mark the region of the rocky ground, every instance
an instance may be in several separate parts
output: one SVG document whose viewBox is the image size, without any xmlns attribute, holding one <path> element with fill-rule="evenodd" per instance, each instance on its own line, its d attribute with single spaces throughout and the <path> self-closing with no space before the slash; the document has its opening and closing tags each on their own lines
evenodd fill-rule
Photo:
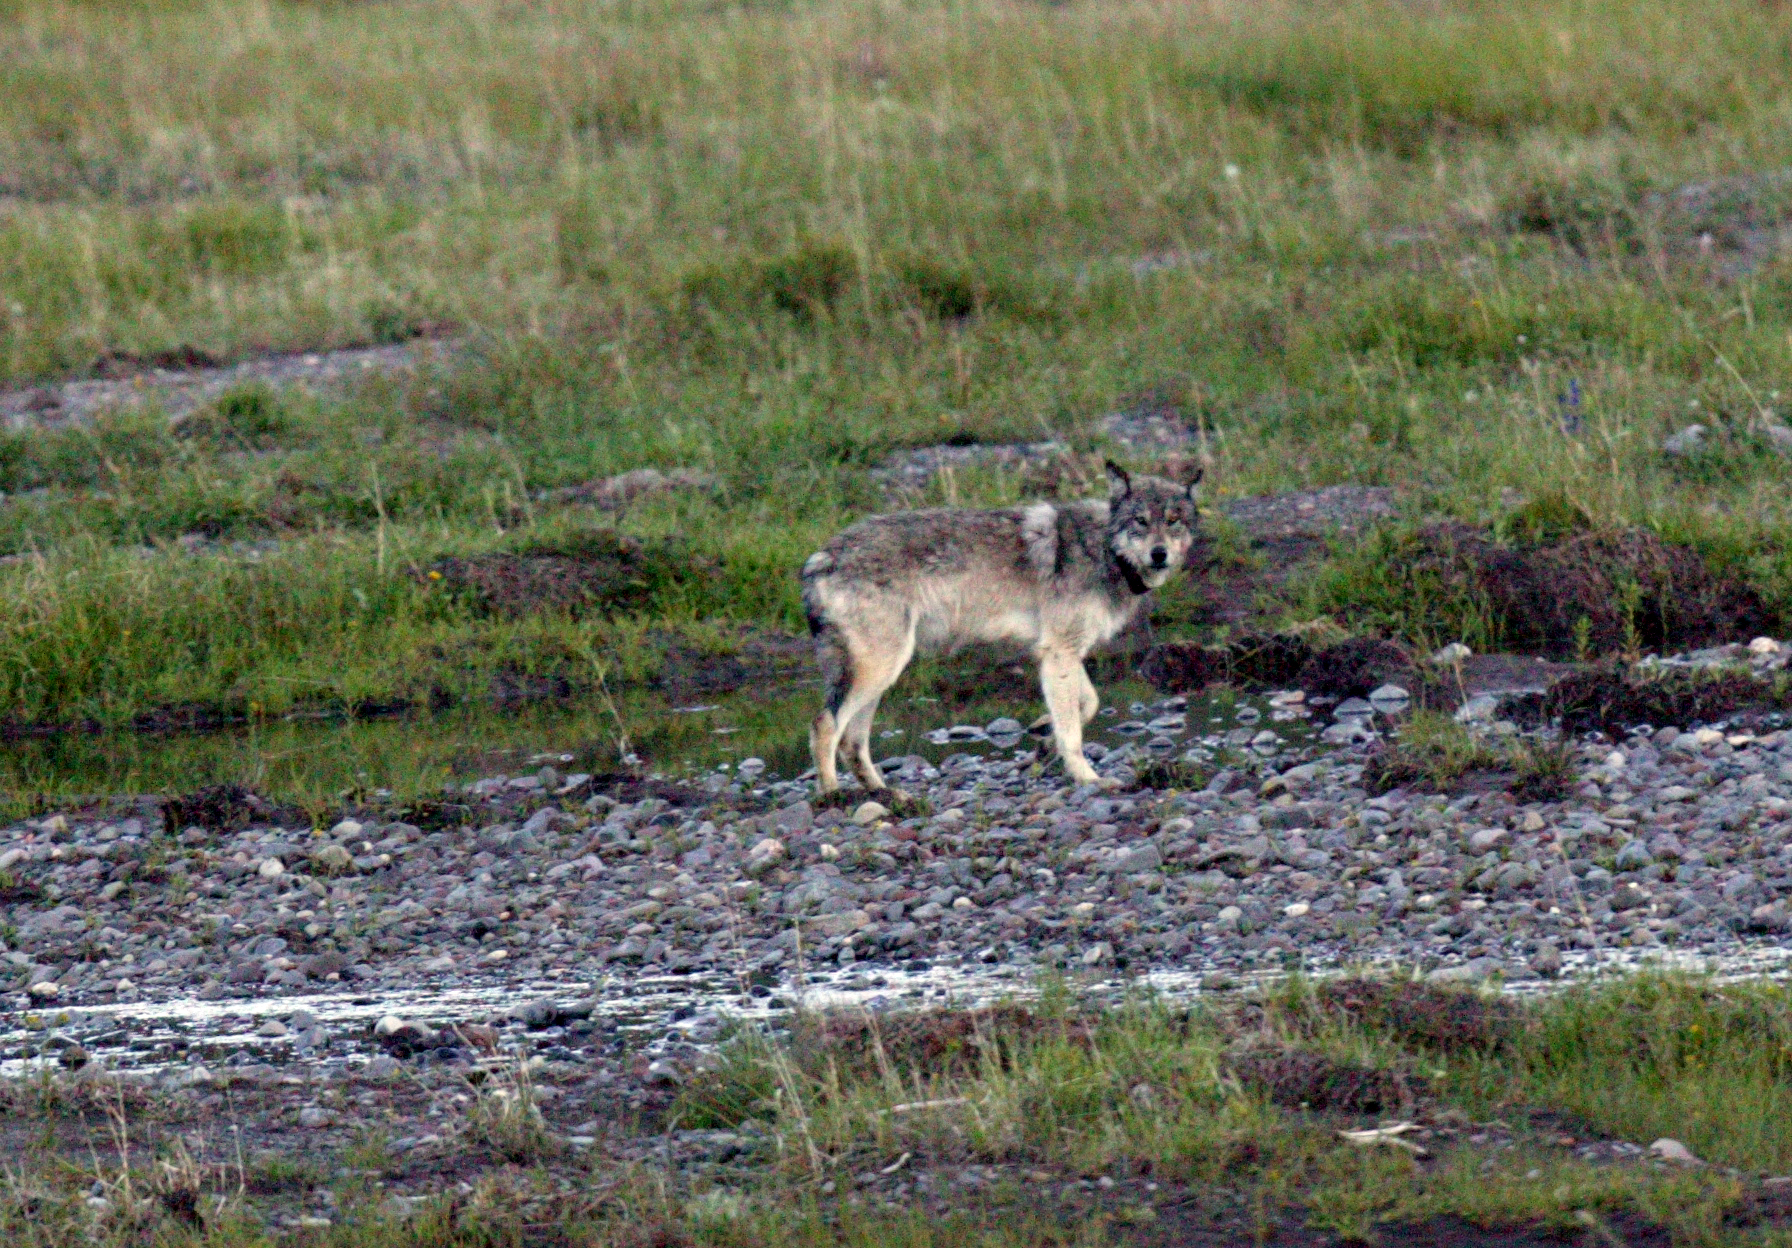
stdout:
<svg viewBox="0 0 1792 1248">
<path fill-rule="evenodd" d="M 1608 959 L 1679 953 L 1722 959 L 1777 948 L 1792 919 L 1792 736 L 1770 719 L 1576 741 L 1564 796 L 1519 801 L 1510 774 L 1473 772 L 1443 791 L 1370 791 L 1405 710 L 1396 689 L 1341 702 L 1292 690 L 1238 702 L 1177 698 L 1117 708 L 1097 764 L 1112 788 L 1067 786 L 1013 719 L 937 730 L 948 756 L 885 761 L 903 797 L 816 804 L 802 779 L 772 780 L 750 762 L 695 783 L 558 774 L 555 766 L 480 780 L 405 819 L 363 817 L 312 830 L 244 792 L 211 791 L 166 804 L 48 814 L 0 831 L 0 898 L 12 996 L 0 1022 L 7 1070 L 46 1066 L 57 1079 L 9 1083 L 13 1145 L 91 1152 L 98 1129 L 83 1116 L 124 1115 L 139 1149 L 194 1156 L 245 1192 L 262 1224 L 302 1229 L 423 1209 L 433 1197 L 557 1208 L 589 1185 L 598 1166 L 663 1167 L 696 1184 L 745 1182 L 785 1145 L 759 1125 L 689 1130 L 674 1120 L 729 1030 L 728 1016 L 775 1015 L 814 982 L 858 990 L 863 1002 L 926 971 L 975 994 L 997 970 L 1022 989 L 1043 970 L 1225 990 L 1286 968 L 1402 964 L 1435 979 L 1539 983 Z M 1183 1242 L 1183 1218 L 1219 1218 L 1207 1232 L 1226 1242 L 1249 1212 L 1167 1179 L 885 1158 L 864 1175 L 827 1180 L 822 1196 L 962 1213 L 989 1193 L 1046 1191 L 1064 1212 L 1153 1213 L 1138 1243 Z M 1550 1164 L 1632 1167 L 1650 1159 L 1642 1145 L 1549 1120 L 1515 1129 Z M 1515 1147 L 1514 1127 L 1425 1111 L 1412 1140 L 1499 1158 Z M 1467 699 L 1460 714 L 1487 744 L 1522 739 L 1495 697 Z M 1680 664 L 1775 664 L 1765 646 L 1681 657 Z M 117 1218 L 130 1191 L 101 1175 L 87 1204 Z M 659 994 L 618 1014 L 614 986 Z"/>
<path fill-rule="evenodd" d="M 1286 965 L 1413 964 L 1434 976 L 1536 979 L 1616 951 L 1733 955 L 1792 926 L 1792 736 L 1774 728 L 1660 728 L 1616 743 L 1594 736 L 1573 747 L 1577 777 L 1563 801 L 1517 801 L 1500 775 L 1472 776 L 1458 794 L 1366 790 L 1363 768 L 1399 702 L 1324 704 L 1293 692 L 1239 705 L 1230 722 L 1189 724 L 1184 698 L 1133 707 L 1117 733 L 1139 742 L 1106 752 L 1097 764 L 1117 789 L 1067 786 L 1013 720 L 941 731 L 987 752 L 885 761 L 905 800 L 815 807 L 802 780 L 765 782 L 751 761 L 699 783 L 606 782 L 554 772 L 481 779 L 433 816 L 461 826 L 346 820 L 326 829 L 286 826 L 251 800 L 33 818 L 0 832 L 4 951 L 19 1009 L 318 994 L 487 988 L 541 981 L 578 985 L 628 975 L 731 976 L 763 994 L 807 970 L 849 968 L 866 983 L 882 972 L 941 966 L 1181 971 L 1215 984 Z M 372 1035 L 332 1035 L 300 1018 L 283 1026 L 301 1057 L 372 1044 Z M 1195 790 L 1139 788 L 1181 775 L 1201 781 Z M 1479 728 L 1490 739 L 1517 729 L 1497 720 Z"/>
</svg>

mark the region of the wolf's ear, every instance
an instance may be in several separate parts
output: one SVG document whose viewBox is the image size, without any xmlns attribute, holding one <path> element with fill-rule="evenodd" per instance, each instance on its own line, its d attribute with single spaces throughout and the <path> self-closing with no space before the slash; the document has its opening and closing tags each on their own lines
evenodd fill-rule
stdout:
<svg viewBox="0 0 1792 1248">
<path fill-rule="evenodd" d="M 1204 478 L 1204 468 L 1197 467 L 1186 482 L 1186 489 L 1188 496 L 1193 500 L 1196 496 L 1196 488 Z"/>
<path fill-rule="evenodd" d="M 1110 459 L 1105 461 L 1105 465 L 1110 487 L 1110 498 L 1117 499 L 1123 497 L 1131 491 L 1131 483 L 1129 474 L 1119 465 Z"/>
</svg>

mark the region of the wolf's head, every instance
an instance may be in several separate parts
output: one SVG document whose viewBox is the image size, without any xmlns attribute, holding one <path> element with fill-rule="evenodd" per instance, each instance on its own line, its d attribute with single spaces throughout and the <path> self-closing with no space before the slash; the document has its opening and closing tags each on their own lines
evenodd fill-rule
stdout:
<svg viewBox="0 0 1792 1248">
<path fill-rule="evenodd" d="M 1106 465 L 1111 489 L 1107 535 L 1109 548 L 1135 590 L 1158 588 L 1183 566 L 1195 538 L 1197 519 L 1195 488 L 1203 474 L 1198 470 L 1186 484 L 1152 476 L 1131 477 L 1123 468 L 1109 460 Z"/>
</svg>

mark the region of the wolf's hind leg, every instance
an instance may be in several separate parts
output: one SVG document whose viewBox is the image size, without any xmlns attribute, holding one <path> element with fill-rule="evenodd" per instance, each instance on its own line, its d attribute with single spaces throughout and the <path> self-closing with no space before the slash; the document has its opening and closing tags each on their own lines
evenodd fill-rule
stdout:
<svg viewBox="0 0 1792 1248">
<path fill-rule="evenodd" d="M 824 707 L 812 721 L 810 733 L 811 752 L 816 770 L 818 794 L 825 795 L 838 789 L 836 758 L 845 722 L 838 715 L 851 687 L 853 666 L 850 654 L 837 630 L 829 628 L 819 632 L 817 638 L 817 656 L 826 687 Z"/>
<path fill-rule="evenodd" d="M 876 790 L 887 788 L 887 783 L 873 761 L 869 744 L 873 720 L 878 702 L 873 700 L 846 728 L 843 734 L 841 749 L 853 770 L 867 789 Z"/>
<path fill-rule="evenodd" d="M 847 702 L 853 707 L 850 719 L 843 719 L 842 751 L 849 754 L 850 765 L 868 790 L 880 790 L 888 787 L 872 758 L 869 744 L 875 712 L 882 697 L 897 680 L 913 656 L 915 645 L 914 631 L 911 625 L 896 635 L 894 647 L 885 645 L 874 660 L 862 651 L 854 666 L 854 683 Z"/>
</svg>

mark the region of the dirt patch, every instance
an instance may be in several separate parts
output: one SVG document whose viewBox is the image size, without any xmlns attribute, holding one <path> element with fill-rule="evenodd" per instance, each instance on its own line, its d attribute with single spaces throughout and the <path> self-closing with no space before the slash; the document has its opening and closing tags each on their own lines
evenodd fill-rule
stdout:
<svg viewBox="0 0 1792 1248">
<path fill-rule="evenodd" d="M 1355 638 L 1329 647 L 1314 654 L 1302 667 L 1295 680 L 1298 687 L 1308 692 L 1339 697 L 1362 697 L 1384 684 L 1396 683 L 1410 690 L 1418 681 L 1411 655 L 1397 643 L 1373 638 Z"/>
<path fill-rule="evenodd" d="M 1371 557 L 1398 573 L 1384 588 L 1380 612 L 1404 615 L 1412 602 L 1445 602 L 1464 614 L 1482 618 L 1500 648 L 1558 659 L 1633 649 L 1664 650 L 1699 648 L 1772 633 L 1776 618 L 1754 590 L 1737 579 L 1714 572 L 1693 548 L 1668 543 L 1641 531 L 1580 534 L 1553 545 L 1530 547 L 1503 545 L 1467 525 L 1449 524 L 1428 526 L 1387 543 Z M 1338 607 L 1345 617 L 1377 615 L 1347 600 Z"/>
<path fill-rule="evenodd" d="M 1637 725 L 1688 727 L 1696 723 L 1784 710 L 1792 706 L 1782 682 L 1770 682 L 1742 672 L 1665 672 L 1643 676 L 1624 663 L 1611 662 L 1577 671 L 1558 681 L 1545 696 L 1544 711 L 1549 718 L 1559 718 L 1566 732 L 1600 731 L 1616 736 Z"/>
<path fill-rule="evenodd" d="M 454 596 L 480 612 L 512 618 L 543 613 L 608 614 L 644 609 L 661 590 L 713 568 L 674 541 L 649 542 L 601 529 L 555 545 L 437 559 L 422 575 L 421 582 Z"/>
<path fill-rule="evenodd" d="M 650 683 L 677 701 L 702 695 L 729 693 L 750 685 L 786 680 L 797 674 L 811 670 L 814 660 L 814 640 L 791 634 L 751 630 L 744 633 L 735 652 L 720 654 L 699 649 L 668 633 L 655 638 L 666 646 L 659 671 Z"/>
<path fill-rule="evenodd" d="M 1485 996 L 1473 991 L 1416 982 L 1356 978 L 1325 981 L 1314 992 L 1314 1003 L 1321 1013 L 1361 1027 L 1387 1032 L 1401 1043 L 1449 1052 L 1486 1051 L 1507 1045 L 1517 1036 L 1522 1020 L 1518 1007 L 1505 998 Z"/>
<path fill-rule="evenodd" d="M 363 378 L 406 373 L 450 357 L 459 344 L 439 340 L 455 330 L 448 325 L 424 324 L 403 336 L 422 339 L 390 345 L 354 347 L 331 351 L 270 353 L 229 365 L 190 344 L 143 355 L 116 351 L 102 356 L 92 364 L 93 378 L 0 391 L 0 424 L 15 427 L 85 420 L 107 409 L 131 409 L 155 401 L 170 418 L 181 418 L 237 387 L 259 383 L 279 389 L 295 386 L 342 389 Z"/>
<path fill-rule="evenodd" d="M 96 378 L 115 380 L 130 378 L 145 373 L 168 371 L 188 371 L 220 368 L 224 362 L 214 355 L 190 344 L 182 344 L 175 347 L 143 354 L 126 351 L 106 351 L 94 360 L 89 371 Z"/>
<path fill-rule="evenodd" d="M 1139 669 L 1144 679 L 1165 692 L 1195 693 L 1210 685 L 1228 683 L 1250 687 L 1295 688 L 1336 697 L 1359 697 L 1388 682 L 1398 683 L 1416 695 L 1426 682 L 1414 667 L 1410 653 L 1394 642 L 1371 638 L 1353 638 L 1319 649 L 1295 634 L 1255 634 L 1223 646 L 1207 646 L 1186 642 L 1160 643 L 1149 648 Z"/>
<path fill-rule="evenodd" d="M 1314 656 L 1314 650 L 1303 638 L 1289 634 L 1256 634 L 1222 646 L 1207 646 L 1189 642 L 1160 643 L 1149 648 L 1139 669 L 1142 678 L 1164 692 L 1193 694 L 1213 684 L 1291 687 L 1299 673 Z"/>
<path fill-rule="evenodd" d="M 1227 1060 L 1227 1069 L 1247 1087 L 1262 1093 L 1271 1103 L 1286 1108 L 1335 1112 L 1353 1115 L 1382 1114 L 1409 1115 L 1419 1098 L 1405 1073 L 1338 1061 L 1317 1053 L 1291 1049 L 1242 1054 Z"/>
<path fill-rule="evenodd" d="M 539 496 L 543 501 L 588 505 L 605 511 L 620 511 L 637 500 L 664 494 L 714 489 L 719 482 L 713 475 L 699 470 L 681 467 L 664 470 L 643 468 L 609 477 L 544 491 Z"/>
<path fill-rule="evenodd" d="M 1338 485 L 1315 490 L 1242 498 L 1223 505 L 1222 513 L 1257 543 L 1293 538 L 1321 539 L 1335 533 L 1355 534 L 1396 517 L 1396 497 L 1392 489 L 1355 485 Z"/>
<path fill-rule="evenodd" d="M 191 826 L 217 832 L 233 832 L 257 825 L 279 825 L 290 816 L 291 812 L 239 785 L 226 784 L 200 788 L 188 794 L 170 798 L 163 802 L 161 810 L 164 827 L 169 834 L 176 835 Z"/>
<path fill-rule="evenodd" d="M 1599 1226 L 1568 1229 L 1539 1223 L 1514 1226 L 1483 1226 L 1450 1214 L 1421 1221 L 1376 1225 L 1373 1241 L 1379 1248 L 1606 1248 L 1615 1243 L 1631 1248 L 1671 1248 L 1672 1233 L 1630 1212 L 1605 1215 Z M 1349 1242 L 1330 1232 L 1309 1227 L 1299 1215 L 1262 1223 L 1240 1210 L 1230 1217 L 1216 1218 L 1196 1203 L 1161 1211 L 1153 1221 L 1143 1226 L 1129 1226 L 1118 1220 L 1111 1227 L 1117 1242 L 1132 1248 L 1235 1248 L 1243 1243 L 1268 1248 L 1340 1248 Z"/>
<path fill-rule="evenodd" d="M 823 1017 L 804 1045 L 860 1075 L 876 1075 L 881 1061 L 904 1075 L 917 1075 L 925 1078 L 974 1076 L 992 1063 L 1006 1070 L 1016 1045 L 1048 1039 L 1062 1039 L 1087 1046 L 1093 1037 L 1087 1025 L 1077 1020 L 1043 1016 L 1021 1005 L 1003 1004 L 979 1010 Z"/>
<path fill-rule="evenodd" d="M 1705 268 L 1715 276 L 1730 279 L 1743 276 L 1780 252 L 1792 221 L 1792 170 L 1769 170 L 1691 183 L 1670 191 L 1653 191 L 1629 184 L 1625 178 L 1587 175 L 1535 180 L 1521 187 L 1505 213 L 1507 227 L 1516 231 L 1549 235 L 1582 253 L 1654 254 L 1679 263 Z"/>
</svg>

